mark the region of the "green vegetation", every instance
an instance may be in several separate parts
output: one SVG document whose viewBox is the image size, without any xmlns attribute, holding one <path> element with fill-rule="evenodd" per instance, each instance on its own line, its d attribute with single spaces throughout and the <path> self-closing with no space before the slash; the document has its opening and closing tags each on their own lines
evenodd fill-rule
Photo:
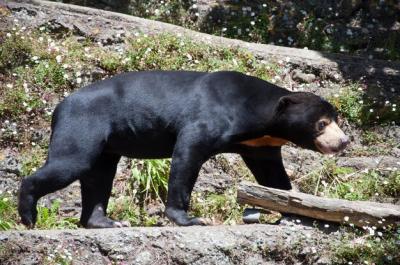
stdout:
<svg viewBox="0 0 400 265">
<path fill-rule="evenodd" d="M 141 206 L 137 197 L 135 197 L 135 192 L 134 194 L 121 196 L 117 198 L 113 197 L 110 200 L 108 208 L 108 212 L 111 218 L 115 220 L 119 220 L 128 221 L 131 226 L 152 226 L 157 225 L 160 219 L 160 215 L 156 215 L 150 216 L 145 209 L 144 206 Z"/>
<path fill-rule="evenodd" d="M 400 120 L 400 112 L 398 109 L 399 99 L 394 98 L 390 100 L 382 97 L 372 96 L 371 89 L 363 88 L 356 84 L 354 84 L 343 89 L 341 93 L 329 99 L 330 102 L 339 110 L 340 114 L 350 122 L 365 128 L 373 126 L 377 124 L 389 124 Z"/>
<path fill-rule="evenodd" d="M 19 217 L 18 216 L 15 199 L 10 196 L 7 196 L 3 194 L 0 194 L 0 230 L 7 230 L 12 229 L 16 227 L 16 221 Z"/>
<path fill-rule="evenodd" d="M 72 229 L 78 227 L 79 220 L 76 218 L 61 218 L 59 213 L 60 207 L 60 201 L 55 200 L 49 208 L 41 206 L 38 207 L 38 211 L 37 220 L 35 227 L 39 229 Z"/>
<path fill-rule="evenodd" d="M 333 263 L 338 264 L 400 264 L 400 255 L 398 251 L 400 246 L 400 228 L 396 230 L 390 230 L 383 232 L 376 232 L 377 235 L 373 235 L 365 236 L 360 238 L 356 233 L 347 233 L 347 238 L 343 239 L 339 245 L 332 246 L 334 256 Z"/>
<path fill-rule="evenodd" d="M 296 181 L 301 191 L 312 194 L 325 196 L 333 198 L 338 198 L 350 200 L 368 200 L 373 198 L 377 199 L 392 198 L 398 198 L 400 195 L 400 170 L 382 170 L 376 169 L 372 170 L 356 171 L 352 168 L 340 167 L 336 166 L 336 161 L 327 159 L 320 169 L 309 173 Z"/>
<path fill-rule="evenodd" d="M 0 73 L 16 67 L 21 65 L 26 62 L 29 58 L 32 49 L 30 44 L 28 40 L 24 37 L 18 36 L 10 33 L 9 37 L 5 36 L 2 36 L 5 40 L 1 41 L 1 35 L 0 36 Z"/>
<path fill-rule="evenodd" d="M 28 150 L 23 153 L 22 158 L 22 162 L 21 175 L 25 177 L 30 175 L 34 173 L 37 169 L 42 166 L 45 160 L 46 156 L 46 150 L 42 148 L 38 147 L 32 147 L 34 148 Z"/>
<path fill-rule="evenodd" d="M 192 197 L 191 206 L 191 210 L 194 215 L 208 218 L 212 220 L 213 222 L 233 225 L 235 224 L 242 223 L 242 217 L 243 207 L 238 204 L 236 198 L 236 192 L 235 187 L 224 192 L 224 194 L 215 194 L 193 193 Z"/>
<path fill-rule="evenodd" d="M 140 35 L 134 38 L 126 39 L 127 48 L 122 52 L 112 51 L 101 47 L 89 40 L 78 42 L 75 37 L 69 34 L 63 35 L 61 39 L 44 31 L 26 32 L 21 30 L 14 32 L 0 46 L 0 63 L 3 67 L 4 74 L 0 78 L 7 84 L 0 92 L 0 116 L 4 119 L 15 120 L 30 114 L 37 114 L 40 120 L 47 108 L 52 107 L 51 102 L 78 88 L 89 78 L 94 81 L 123 71 L 160 69 L 212 71 L 219 70 L 235 70 L 251 74 L 266 79 L 276 74 L 277 68 L 258 62 L 254 56 L 241 50 L 233 49 L 219 48 L 197 43 L 186 38 L 165 34 L 154 36 Z M 10 61 L 10 54 L 18 59 L 11 64 L 5 63 Z"/>
<path fill-rule="evenodd" d="M 36 228 L 41 229 L 56 229 L 77 228 L 78 222 L 79 220 L 76 218 L 61 218 L 59 214 L 60 202 L 55 200 L 49 208 L 42 206 L 38 206 L 38 214 L 37 219 Z M 0 195 L 0 230 L 23 229 L 22 225 L 18 225 L 19 216 L 17 210 L 17 205 L 16 198 L 14 197 L 4 195 Z"/>
<path fill-rule="evenodd" d="M 62 0 L 62 2 L 93 6 L 102 8 L 106 6 L 112 10 L 136 16 L 170 23 L 211 34 L 253 42 L 268 43 L 274 43 L 280 45 L 298 47 L 306 47 L 317 50 L 332 52 L 341 52 L 372 55 L 381 59 L 400 60 L 399 46 L 400 38 L 398 31 L 390 28 L 396 21 L 396 13 L 395 1 L 386 1 L 366 3 L 360 6 L 358 2 L 344 2 L 331 6 L 315 1 L 311 2 L 297 1 L 246 1 L 231 1 L 213 2 L 209 6 L 210 10 L 200 10 L 203 4 L 195 1 L 173 0 L 157 1 L 153 0 L 145 1 L 136 0 L 101 3 L 94 3 L 97 1 Z M 379 24 L 374 18 L 384 10 L 385 17 L 381 17 Z M 381 33 L 382 29 L 386 29 L 386 33 Z"/>
<path fill-rule="evenodd" d="M 170 160 L 151 159 L 149 160 L 132 160 L 132 177 L 133 185 L 137 185 L 139 191 L 139 195 L 142 199 L 143 202 L 153 198 L 157 198 L 165 202 L 167 193 L 168 185 L 168 179 L 170 167 Z"/>
</svg>

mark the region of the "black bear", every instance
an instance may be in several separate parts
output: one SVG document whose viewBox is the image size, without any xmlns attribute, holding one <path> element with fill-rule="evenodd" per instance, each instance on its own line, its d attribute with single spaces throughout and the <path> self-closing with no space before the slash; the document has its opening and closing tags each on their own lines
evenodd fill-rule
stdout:
<svg viewBox="0 0 400 265">
<path fill-rule="evenodd" d="M 171 221 L 183 226 L 207 224 L 202 218 L 191 218 L 187 215 L 191 193 L 201 167 L 204 162 L 217 153 L 230 152 L 240 154 L 260 185 L 287 190 L 292 188 L 282 163 L 281 146 L 289 141 L 301 147 L 325 153 L 334 153 L 343 149 L 350 141 L 337 125 L 337 114 L 330 103 L 311 93 L 291 92 L 260 79 L 239 73 L 226 71 L 211 73 L 183 71 L 148 71 L 125 73 L 87 86 L 65 98 L 55 109 L 51 125 L 52 131 L 46 164 L 31 175 L 23 180 L 20 188 L 18 209 L 23 224 L 31 227 L 35 224 L 37 212 L 36 207 L 38 199 L 47 194 L 63 188 L 77 180 L 81 182 L 82 210 L 80 222 L 86 228 L 120 227 L 123 223 L 112 220 L 105 215 L 118 162 L 121 156 L 144 159 L 172 157 L 165 214 Z"/>
</svg>

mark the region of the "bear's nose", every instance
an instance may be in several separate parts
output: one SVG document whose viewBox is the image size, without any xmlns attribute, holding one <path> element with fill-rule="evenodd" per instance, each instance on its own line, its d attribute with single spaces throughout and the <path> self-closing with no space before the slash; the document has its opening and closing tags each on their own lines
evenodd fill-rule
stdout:
<svg viewBox="0 0 400 265">
<path fill-rule="evenodd" d="M 341 141 L 340 148 L 343 149 L 350 143 L 350 140 L 348 136 L 347 135 L 343 136 L 340 140 Z"/>
</svg>

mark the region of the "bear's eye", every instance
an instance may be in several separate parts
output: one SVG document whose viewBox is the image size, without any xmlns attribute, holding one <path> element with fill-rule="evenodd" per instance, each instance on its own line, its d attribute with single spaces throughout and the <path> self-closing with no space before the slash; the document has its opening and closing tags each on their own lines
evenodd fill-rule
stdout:
<svg viewBox="0 0 400 265">
<path fill-rule="evenodd" d="M 318 131 L 322 131 L 328 124 L 328 122 L 324 120 L 318 122 L 317 127 Z"/>
</svg>

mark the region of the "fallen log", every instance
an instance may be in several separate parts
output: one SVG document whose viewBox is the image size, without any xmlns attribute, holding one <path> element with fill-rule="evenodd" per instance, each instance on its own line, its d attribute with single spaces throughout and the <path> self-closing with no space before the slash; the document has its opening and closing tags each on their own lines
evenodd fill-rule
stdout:
<svg viewBox="0 0 400 265">
<path fill-rule="evenodd" d="M 350 224 L 360 227 L 382 227 L 391 225 L 400 226 L 400 206 L 384 203 L 380 203 L 364 201 L 352 201 L 337 199 L 325 198 L 299 192 L 281 190 L 265 187 L 249 182 L 240 182 L 237 193 L 238 202 L 242 204 L 247 204 L 260 207 L 266 209 L 280 212 L 300 215 L 322 220 Z"/>
</svg>

